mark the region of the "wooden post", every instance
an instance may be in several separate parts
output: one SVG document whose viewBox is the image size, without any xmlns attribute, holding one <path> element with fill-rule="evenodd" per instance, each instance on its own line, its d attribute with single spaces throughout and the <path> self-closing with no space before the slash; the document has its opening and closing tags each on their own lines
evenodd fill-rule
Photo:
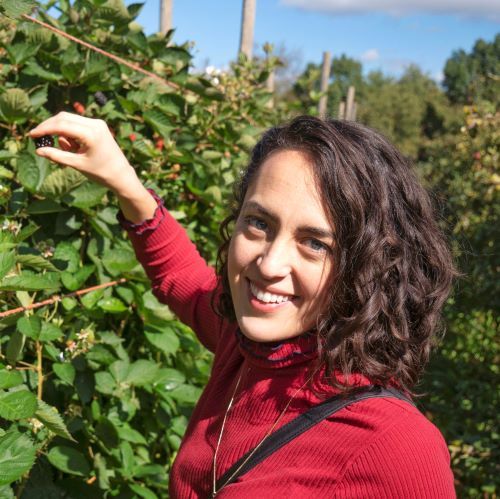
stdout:
<svg viewBox="0 0 500 499">
<path fill-rule="evenodd" d="M 348 120 L 354 120 L 355 113 L 354 112 L 355 87 L 353 86 L 349 86 L 347 94 L 346 103 L 345 119 Z"/>
<path fill-rule="evenodd" d="M 173 0 L 160 0 L 160 32 L 165 35 L 172 27 L 172 20 Z"/>
<path fill-rule="evenodd" d="M 252 58 L 253 41 L 256 10 L 256 0 L 243 0 L 243 4 L 242 19 L 240 40 L 239 53 L 242 53 L 246 55 L 248 59 Z"/>
<path fill-rule="evenodd" d="M 320 90 L 325 93 L 320 99 L 318 106 L 318 112 L 319 116 L 323 118 L 326 116 L 327 106 L 327 97 L 326 93 L 329 85 L 329 81 L 331 68 L 331 57 L 329 51 L 325 51 L 323 54 L 323 59 L 321 79 L 321 85 Z"/>
<path fill-rule="evenodd" d="M 345 103 L 346 102 L 342 101 L 339 103 L 338 118 L 340 120 L 346 119 L 345 118 Z"/>
</svg>

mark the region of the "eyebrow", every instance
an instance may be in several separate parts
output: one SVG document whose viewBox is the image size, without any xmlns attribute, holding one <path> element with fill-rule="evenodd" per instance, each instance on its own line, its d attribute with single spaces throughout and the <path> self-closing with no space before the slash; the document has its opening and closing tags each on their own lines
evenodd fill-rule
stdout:
<svg viewBox="0 0 500 499">
<path fill-rule="evenodd" d="M 310 226 L 302 226 L 298 227 L 298 232 L 305 232 L 319 238 L 329 238 L 335 241 L 335 235 L 331 230 L 318 227 Z M 274 222 L 278 222 L 278 217 L 274 214 L 255 201 L 249 201 L 244 203 L 242 211 L 249 209 L 254 210 L 266 217 Z"/>
</svg>

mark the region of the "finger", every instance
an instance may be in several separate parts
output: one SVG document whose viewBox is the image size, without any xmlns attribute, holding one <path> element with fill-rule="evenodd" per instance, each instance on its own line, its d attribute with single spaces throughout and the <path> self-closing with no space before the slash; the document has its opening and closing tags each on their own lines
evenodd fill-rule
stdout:
<svg viewBox="0 0 500 499">
<path fill-rule="evenodd" d="M 73 139 L 62 136 L 59 136 L 58 139 L 59 145 L 62 150 L 71 152 L 76 153 L 80 151 L 81 147 L 81 146 L 78 142 Z"/>
<path fill-rule="evenodd" d="M 78 170 L 81 170 L 83 166 L 84 160 L 80 155 L 70 152 L 51 147 L 43 147 L 35 150 L 36 154 L 43 157 L 60 164 L 70 166 Z"/>
<path fill-rule="evenodd" d="M 89 145 L 92 141 L 92 139 L 95 135 L 90 127 L 83 124 L 77 123 L 61 118 L 52 120 L 52 119 L 47 120 L 28 133 L 33 138 L 34 138 L 46 135 L 55 135 L 77 140 L 78 142 Z"/>
<path fill-rule="evenodd" d="M 36 130 L 36 132 L 41 125 L 51 124 L 58 121 L 63 120 L 66 122 L 71 122 L 75 124 L 91 126 L 102 120 L 91 118 L 85 117 L 75 114 L 63 111 L 45 120 L 32 130 L 32 132 Z"/>
</svg>

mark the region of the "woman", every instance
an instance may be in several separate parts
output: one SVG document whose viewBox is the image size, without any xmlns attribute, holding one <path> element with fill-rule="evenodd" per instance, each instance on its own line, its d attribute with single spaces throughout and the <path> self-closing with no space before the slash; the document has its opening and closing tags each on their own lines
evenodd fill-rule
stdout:
<svg viewBox="0 0 500 499">
<path fill-rule="evenodd" d="M 171 474 L 170 493 L 175 498 L 335 497 L 438 498 L 455 497 L 447 447 L 439 431 L 408 401 L 392 397 L 371 398 L 350 404 L 304 432 L 231 482 L 229 468 L 244 455 L 264 446 L 271 433 L 332 395 L 363 390 L 374 384 L 410 393 L 427 361 L 454 272 L 448 249 L 436 225 L 428 197 L 402 156 L 382 136 L 359 124 L 300 116 L 285 126 L 269 130 L 255 147 L 249 165 L 235 191 L 234 211 L 222 225 L 224 241 L 219 252 L 219 273 L 208 267 L 156 195 L 143 187 L 102 121 L 61 113 L 35 128 L 30 136 L 58 135 L 61 148 L 38 148 L 38 154 L 73 167 L 116 193 L 122 210 L 119 216 L 150 279 L 157 297 L 169 305 L 215 355 L 212 374 L 192 416 Z"/>
</svg>

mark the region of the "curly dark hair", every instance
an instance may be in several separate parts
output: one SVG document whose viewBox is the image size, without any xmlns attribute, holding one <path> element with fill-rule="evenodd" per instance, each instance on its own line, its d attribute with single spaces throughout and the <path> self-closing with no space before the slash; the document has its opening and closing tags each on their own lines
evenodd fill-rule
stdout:
<svg viewBox="0 0 500 499">
<path fill-rule="evenodd" d="M 312 162 L 315 177 L 325 210 L 335 227 L 334 268 L 327 299 L 327 309 L 317 320 L 319 362 L 326 367 L 325 374 L 335 386 L 348 389 L 336 374 L 341 373 L 344 379 L 352 373 L 361 373 L 373 382 L 384 386 L 394 384 L 411 393 L 423 370 L 440 331 L 440 312 L 450 290 L 455 271 L 449 248 L 436 220 L 430 197 L 419 181 L 407 159 L 381 134 L 358 123 L 305 116 L 299 116 L 286 125 L 269 129 L 253 149 L 250 162 L 235 187 L 233 211 L 221 224 L 222 244 L 218 251 L 217 267 L 222 288 L 214 309 L 224 317 L 235 320 L 227 272 L 227 260 L 232 224 L 238 217 L 248 188 L 260 166 L 272 154 L 281 150 L 295 150 L 303 152 Z"/>
</svg>

